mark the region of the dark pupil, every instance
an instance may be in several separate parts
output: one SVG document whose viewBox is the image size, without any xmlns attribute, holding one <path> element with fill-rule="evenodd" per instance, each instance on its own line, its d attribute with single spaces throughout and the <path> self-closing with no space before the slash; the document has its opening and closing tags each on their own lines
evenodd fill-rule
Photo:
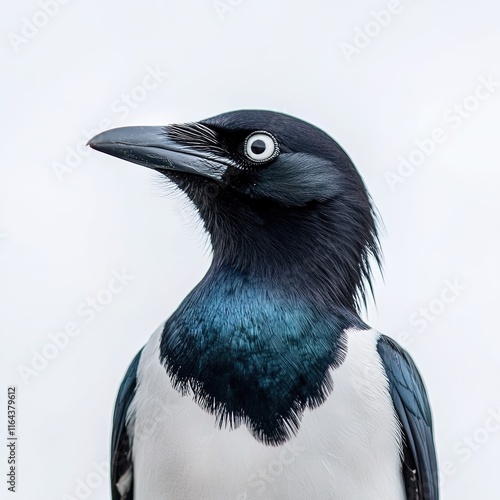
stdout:
<svg viewBox="0 0 500 500">
<path fill-rule="evenodd" d="M 264 141 L 260 139 L 256 139 L 251 145 L 251 151 L 255 154 L 260 154 L 264 152 L 266 148 L 266 145 Z"/>
</svg>

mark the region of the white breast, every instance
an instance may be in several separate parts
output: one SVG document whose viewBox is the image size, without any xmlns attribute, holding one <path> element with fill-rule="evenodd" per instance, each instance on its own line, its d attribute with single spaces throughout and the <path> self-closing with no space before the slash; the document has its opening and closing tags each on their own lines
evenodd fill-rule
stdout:
<svg viewBox="0 0 500 500">
<path fill-rule="evenodd" d="M 133 448 L 135 500 L 178 500 L 311 499 L 360 500 L 401 500 L 405 498 L 400 462 L 401 433 L 388 390 L 388 382 L 376 350 L 376 344 L 379 334 L 375 331 L 348 330 L 348 351 L 344 364 L 331 372 L 335 387 L 326 402 L 316 409 L 305 411 L 298 435 L 280 447 L 267 446 L 254 439 L 244 425 L 232 430 L 215 428 L 215 418 L 194 403 L 190 396 L 182 396 L 172 388 L 169 378 L 159 361 L 159 344 L 162 326 L 153 335 L 143 351 L 138 370 L 137 392 L 129 412 L 133 434 Z"/>
</svg>

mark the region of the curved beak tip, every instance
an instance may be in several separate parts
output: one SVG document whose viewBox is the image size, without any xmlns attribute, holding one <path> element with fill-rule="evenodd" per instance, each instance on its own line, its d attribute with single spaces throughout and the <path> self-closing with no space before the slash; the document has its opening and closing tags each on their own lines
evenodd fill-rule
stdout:
<svg viewBox="0 0 500 500">
<path fill-rule="evenodd" d="M 98 143 L 99 142 L 95 141 L 96 137 L 98 137 L 99 136 L 94 136 L 94 137 L 88 140 L 86 144 L 86 146 L 88 146 L 92 148 L 93 149 L 97 149 L 97 147 L 96 147 Z"/>
</svg>

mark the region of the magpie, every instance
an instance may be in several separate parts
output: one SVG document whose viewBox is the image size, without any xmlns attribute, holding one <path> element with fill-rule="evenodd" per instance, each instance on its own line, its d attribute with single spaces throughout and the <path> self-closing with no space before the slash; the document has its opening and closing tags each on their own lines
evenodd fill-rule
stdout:
<svg viewBox="0 0 500 500">
<path fill-rule="evenodd" d="M 377 230 L 378 217 L 362 178 L 345 152 L 325 131 L 287 114 L 261 110 L 237 110 L 196 122 L 156 127 L 124 127 L 103 131 L 88 142 L 93 149 L 155 170 L 185 194 L 195 208 L 211 242 L 212 260 L 208 272 L 172 315 L 155 332 L 130 365 L 119 390 L 114 413 L 111 449 L 111 484 L 113 500 L 214 499 L 239 499 L 438 500 L 438 478 L 430 408 L 424 384 L 411 357 L 392 339 L 367 326 L 358 314 L 371 288 L 372 264 L 380 266 L 381 254 Z"/>
</svg>

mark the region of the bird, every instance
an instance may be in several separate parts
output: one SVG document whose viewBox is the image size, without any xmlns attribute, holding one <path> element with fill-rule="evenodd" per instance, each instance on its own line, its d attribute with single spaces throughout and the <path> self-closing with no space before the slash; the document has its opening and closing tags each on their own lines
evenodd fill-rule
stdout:
<svg viewBox="0 0 500 500">
<path fill-rule="evenodd" d="M 158 126 L 128 126 L 102 131 L 87 143 L 95 150 L 152 169 L 183 193 L 196 211 L 211 244 L 211 262 L 207 273 L 166 321 L 159 326 L 129 366 L 117 395 L 111 440 L 111 487 L 113 500 L 232 499 L 438 500 L 438 475 L 431 410 L 424 383 L 411 356 L 391 338 L 370 327 L 360 318 L 369 294 L 373 294 L 373 270 L 383 262 L 379 238 L 380 218 L 360 174 L 343 148 L 325 131 L 294 116 L 269 110 L 242 109 L 198 121 Z"/>
</svg>

